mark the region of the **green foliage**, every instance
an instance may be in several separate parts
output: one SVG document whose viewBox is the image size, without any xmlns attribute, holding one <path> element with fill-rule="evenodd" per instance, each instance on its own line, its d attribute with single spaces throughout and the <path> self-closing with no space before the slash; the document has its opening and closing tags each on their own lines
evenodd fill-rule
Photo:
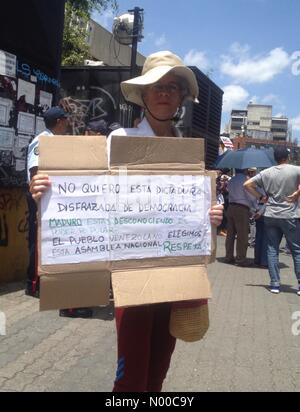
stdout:
<svg viewBox="0 0 300 412">
<path fill-rule="evenodd" d="M 65 11 L 65 19 L 62 54 L 62 65 L 83 65 L 85 59 L 91 58 L 89 51 L 89 47 L 87 44 L 87 28 L 92 12 L 97 11 L 101 12 L 111 6 L 115 11 L 118 8 L 116 0 L 66 0 Z"/>
<path fill-rule="evenodd" d="M 108 6 L 110 6 L 114 9 L 117 10 L 117 4 L 116 0 L 67 0 L 67 2 L 71 5 L 73 9 L 80 10 L 84 11 L 90 14 L 94 11 L 99 11 L 107 9 Z"/>
</svg>

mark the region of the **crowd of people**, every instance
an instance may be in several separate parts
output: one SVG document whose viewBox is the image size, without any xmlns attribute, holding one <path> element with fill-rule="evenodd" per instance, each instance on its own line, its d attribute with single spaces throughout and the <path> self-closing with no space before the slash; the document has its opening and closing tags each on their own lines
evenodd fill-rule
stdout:
<svg viewBox="0 0 300 412">
<path fill-rule="evenodd" d="M 300 206 L 298 202 L 300 194 L 300 167 L 289 164 L 289 150 L 284 146 L 277 146 L 274 150 L 274 157 L 277 165 L 258 172 L 255 167 L 243 170 L 235 169 L 233 176 L 230 175 L 228 170 L 218 171 L 217 184 L 217 199 L 224 204 L 224 217 L 219 231 L 220 235 L 226 236 L 225 246 L 226 254 L 224 262 L 243 267 L 248 267 L 253 265 L 247 258 L 247 250 L 250 245 L 254 248 L 254 266 L 268 270 L 270 277 L 270 291 L 276 294 L 280 293 L 280 286 L 279 255 L 281 242 L 284 236 L 286 240 L 286 250 L 293 258 L 295 272 L 298 283 L 297 293 L 300 297 Z"/>
</svg>

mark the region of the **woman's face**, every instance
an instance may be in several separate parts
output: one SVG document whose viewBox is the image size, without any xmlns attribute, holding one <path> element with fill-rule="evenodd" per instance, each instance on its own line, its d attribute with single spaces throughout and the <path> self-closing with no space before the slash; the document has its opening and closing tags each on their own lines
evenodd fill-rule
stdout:
<svg viewBox="0 0 300 412">
<path fill-rule="evenodd" d="M 160 119 L 171 119 L 176 112 L 178 107 L 181 105 L 184 93 L 182 86 L 178 77 L 172 74 L 167 74 L 156 83 L 152 85 L 144 87 L 143 95 L 144 101 L 151 114 L 155 116 Z"/>
</svg>

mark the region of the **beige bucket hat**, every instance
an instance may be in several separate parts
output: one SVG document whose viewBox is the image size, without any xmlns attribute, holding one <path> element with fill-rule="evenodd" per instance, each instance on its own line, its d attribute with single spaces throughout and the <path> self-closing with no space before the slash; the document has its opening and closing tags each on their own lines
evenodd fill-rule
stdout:
<svg viewBox="0 0 300 412">
<path fill-rule="evenodd" d="M 142 93 L 143 87 L 158 82 L 164 75 L 171 73 L 186 80 L 188 87 L 188 94 L 186 98 L 198 102 L 197 98 L 199 93 L 197 81 L 193 71 L 184 65 L 183 61 L 176 55 L 169 51 L 159 51 L 148 56 L 144 64 L 141 76 L 125 81 L 121 83 L 121 89 L 125 99 L 142 107 L 144 107 L 144 103 L 142 97 Z"/>
</svg>

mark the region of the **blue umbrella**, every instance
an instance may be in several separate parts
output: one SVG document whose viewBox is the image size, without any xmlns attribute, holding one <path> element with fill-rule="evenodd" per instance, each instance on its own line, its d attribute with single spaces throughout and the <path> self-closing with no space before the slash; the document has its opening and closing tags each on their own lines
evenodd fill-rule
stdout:
<svg viewBox="0 0 300 412">
<path fill-rule="evenodd" d="M 219 156 L 214 165 L 215 169 L 233 169 L 247 169 L 252 167 L 263 168 L 268 168 L 272 166 L 277 165 L 274 158 L 273 149 L 267 149 L 245 148 L 247 149 L 233 150 L 227 150 L 223 155 Z"/>
</svg>

